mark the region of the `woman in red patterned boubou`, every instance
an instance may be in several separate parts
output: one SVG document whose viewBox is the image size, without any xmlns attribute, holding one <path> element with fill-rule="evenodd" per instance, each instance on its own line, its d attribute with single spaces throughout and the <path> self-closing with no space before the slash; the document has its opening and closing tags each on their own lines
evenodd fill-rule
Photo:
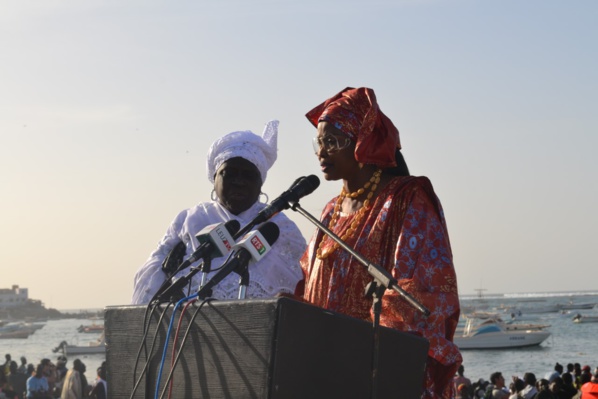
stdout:
<svg viewBox="0 0 598 399">
<path fill-rule="evenodd" d="M 400 151 L 399 132 L 390 119 L 380 111 L 373 90 L 368 88 L 347 88 L 310 111 L 306 116 L 317 129 L 314 148 L 326 180 L 343 180 L 342 192 L 326 205 L 320 221 L 350 246 L 370 261 L 383 267 L 398 281 L 398 285 L 432 312 L 428 318 L 414 308 L 395 292 L 388 289 L 382 299 L 381 325 L 421 335 L 430 341 L 422 398 L 449 398 L 453 395 L 451 381 L 462 360 L 459 350 L 452 342 L 460 311 L 456 277 L 447 229 L 442 208 L 428 178 L 411 176 Z M 316 231 L 301 261 L 305 279 L 296 292 L 309 302 L 324 308 L 365 320 L 372 320 L 370 300 L 364 297 L 365 286 L 372 280 L 366 269 L 322 231 Z"/>
</svg>

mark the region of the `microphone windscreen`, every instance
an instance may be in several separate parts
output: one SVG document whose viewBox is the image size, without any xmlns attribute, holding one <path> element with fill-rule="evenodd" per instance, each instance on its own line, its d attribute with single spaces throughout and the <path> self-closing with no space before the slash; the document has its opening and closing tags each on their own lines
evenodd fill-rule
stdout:
<svg viewBox="0 0 598 399">
<path fill-rule="evenodd" d="M 227 229 L 230 235 L 235 235 L 240 229 L 240 222 L 236 220 L 232 219 L 234 220 L 227 221 L 225 224 L 226 229 Z"/>
<path fill-rule="evenodd" d="M 279 227 L 273 222 L 265 222 L 258 230 L 262 235 L 268 243 L 270 245 L 272 245 L 278 239 L 280 232 Z"/>
<path fill-rule="evenodd" d="M 310 175 L 306 177 L 306 180 L 309 181 L 311 187 L 311 191 L 308 194 L 312 192 L 319 187 L 320 183 L 320 179 L 315 175 Z"/>
</svg>

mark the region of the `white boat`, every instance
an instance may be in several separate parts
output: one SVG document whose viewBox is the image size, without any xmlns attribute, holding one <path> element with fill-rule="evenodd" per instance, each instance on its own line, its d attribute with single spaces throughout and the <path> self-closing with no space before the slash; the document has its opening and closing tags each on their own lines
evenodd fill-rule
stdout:
<svg viewBox="0 0 598 399">
<path fill-rule="evenodd" d="M 573 316 L 573 321 L 576 323 L 583 323 L 598 322 L 598 316 L 595 316 L 578 314 L 574 317 Z"/>
<path fill-rule="evenodd" d="M 103 332 L 100 337 L 96 340 L 91 342 L 87 345 L 69 345 L 66 341 L 62 341 L 57 347 L 53 349 L 53 352 L 63 351 L 61 352 L 66 356 L 80 355 L 97 354 L 104 354 L 106 349 L 105 344 L 105 335 Z"/>
<path fill-rule="evenodd" d="M 43 328 L 44 324 L 40 323 L 10 322 L 12 323 L 7 323 L 0 327 L 0 338 L 28 338 L 28 336 L 32 334 L 39 329 Z"/>
<path fill-rule="evenodd" d="M 487 319 L 491 319 L 495 318 L 500 317 L 499 313 L 494 312 L 480 311 L 474 311 L 470 313 L 468 313 L 466 317 L 470 318 Z"/>
<path fill-rule="evenodd" d="M 561 309 L 568 310 L 587 310 L 592 309 L 595 307 L 596 303 L 580 303 L 576 304 L 571 302 L 569 303 L 560 305 Z"/>
<path fill-rule="evenodd" d="M 484 320 L 484 322 L 480 322 L 478 325 L 494 323 L 501 324 L 505 329 L 509 331 L 524 330 L 542 330 L 551 326 L 548 324 L 522 323 L 512 319 L 505 321 L 497 315 L 491 316 L 485 316 L 481 317 L 468 315 L 463 318 L 460 322 L 458 328 L 462 334 L 464 330 L 468 320 L 474 318 Z M 476 324 L 472 320 L 472 325 Z"/>
<path fill-rule="evenodd" d="M 522 323 L 508 322 L 503 326 L 509 331 L 516 331 L 539 330 L 543 330 L 551 326 L 548 324 L 540 324 Z"/>
<path fill-rule="evenodd" d="M 31 333 L 29 331 L 25 330 L 15 330 L 13 331 L 8 331 L 0 332 L 0 339 L 24 339 L 28 338 Z"/>
<path fill-rule="evenodd" d="M 455 334 L 454 339 L 454 343 L 461 349 L 489 349 L 516 348 L 539 345 L 547 339 L 551 335 L 549 331 L 544 330 L 545 326 L 536 325 L 534 329 L 525 329 L 513 328 L 509 329 L 506 324 L 496 320 L 488 319 L 481 323 L 476 325 L 474 319 L 468 319 L 462 333 Z"/>
<path fill-rule="evenodd" d="M 535 307 L 535 306 L 526 307 L 512 308 L 508 311 L 517 315 L 535 314 L 546 313 L 555 313 L 561 311 L 561 305 L 556 304 L 554 305 L 548 305 Z"/>
</svg>

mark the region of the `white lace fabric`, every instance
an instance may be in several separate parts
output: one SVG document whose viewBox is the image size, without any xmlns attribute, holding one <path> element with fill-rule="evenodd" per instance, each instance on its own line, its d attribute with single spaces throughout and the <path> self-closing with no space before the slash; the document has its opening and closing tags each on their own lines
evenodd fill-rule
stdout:
<svg viewBox="0 0 598 399">
<path fill-rule="evenodd" d="M 195 235 L 205 226 L 234 219 L 238 220 L 242 227 L 251 221 L 266 204 L 256 203 L 248 210 L 238 215 L 233 215 L 216 202 L 205 202 L 179 213 L 167 230 L 158 247 L 135 275 L 132 304 L 144 304 L 148 303 L 167 277 L 161 268 L 163 260 L 177 243 L 182 240 L 187 248 L 186 257 L 190 256 L 199 245 Z M 270 220 L 279 226 L 280 235 L 266 256 L 258 262 L 249 266 L 249 283 L 246 293 L 246 299 L 272 297 L 279 293 L 293 293 L 297 282 L 303 277 L 299 261 L 306 247 L 306 243 L 297 226 L 284 213 L 279 213 Z M 219 299 L 237 299 L 239 294 L 239 275 L 231 273 L 216 285 L 212 291 L 212 297 Z M 211 263 L 212 272 L 206 278 L 213 277 L 226 258 L 214 258 Z M 191 284 L 191 293 L 197 293 L 201 279 L 201 273 L 197 273 L 193 278 Z M 190 270 L 186 269 L 178 273 L 177 277 L 185 276 Z M 198 266 L 198 262 L 191 266 Z"/>
</svg>

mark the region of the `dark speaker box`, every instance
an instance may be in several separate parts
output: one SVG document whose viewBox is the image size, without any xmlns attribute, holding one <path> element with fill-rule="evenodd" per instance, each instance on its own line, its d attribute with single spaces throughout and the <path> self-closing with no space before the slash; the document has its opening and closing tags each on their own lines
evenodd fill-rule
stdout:
<svg viewBox="0 0 598 399">
<path fill-rule="evenodd" d="M 187 308 L 182 317 L 176 348 L 182 348 L 181 355 L 172 375 L 172 398 L 267 398 L 271 399 L 296 398 L 316 399 L 321 398 L 372 398 L 374 330 L 370 323 L 286 298 L 265 300 L 213 301 L 201 305 L 197 302 Z M 160 395 L 171 371 L 172 349 L 177 327 L 181 318 L 181 308 L 178 309 L 169 332 L 173 308 L 164 305 L 152 312 L 140 306 L 107 307 L 105 314 L 109 398 L 130 398 L 137 383 L 134 398 L 154 398 L 167 336 L 168 340 L 165 360 L 159 380 Z M 427 340 L 415 335 L 381 327 L 379 331 L 376 398 L 416 399 L 421 397 L 424 372 L 429 344 Z M 139 353 L 143 340 L 144 318 L 146 318 L 147 333 L 144 349 Z M 189 334 L 183 339 L 189 326 Z"/>
</svg>

